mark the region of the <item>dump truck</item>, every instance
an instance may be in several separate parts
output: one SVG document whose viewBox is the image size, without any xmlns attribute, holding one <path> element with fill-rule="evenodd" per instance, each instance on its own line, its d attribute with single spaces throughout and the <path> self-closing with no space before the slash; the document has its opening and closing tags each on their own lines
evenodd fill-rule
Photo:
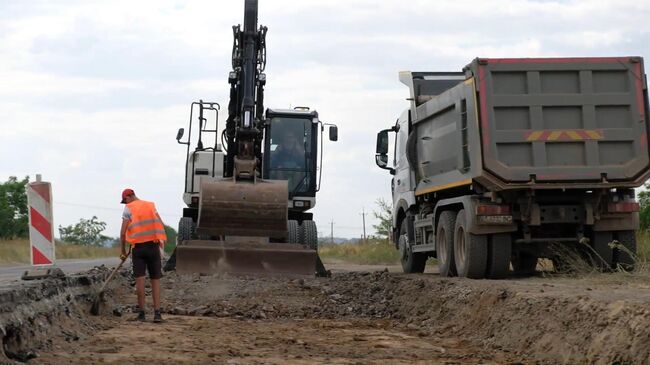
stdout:
<svg viewBox="0 0 650 365">
<path fill-rule="evenodd" d="M 540 257 L 550 259 L 556 269 L 566 269 L 576 257 L 600 269 L 633 269 L 636 250 L 635 232 L 639 224 L 639 205 L 635 199 L 635 188 L 640 187 L 649 176 L 648 123 L 648 94 L 642 57 L 601 57 L 597 58 L 476 58 L 460 72 L 401 72 L 398 79 L 410 89 L 410 107 L 399 116 L 395 125 L 378 133 L 375 158 L 378 167 L 390 171 L 393 201 L 391 237 L 399 252 L 403 270 L 408 273 L 423 272 L 428 257 L 437 257 L 440 275 L 475 278 L 503 278 L 509 275 L 511 265 L 516 274 L 534 273 Z M 394 159 L 388 164 L 390 133 L 394 133 Z"/>
<path fill-rule="evenodd" d="M 307 107 L 298 107 L 291 109 L 264 109 L 267 26 L 258 26 L 258 0 L 245 0 L 244 25 L 233 26 L 232 69 L 228 76 L 231 91 L 225 128 L 219 126 L 220 105 L 216 102 L 192 102 L 187 136 L 184 128 L 179 129 L 176 140 L 187 147 L 183 199 L 186 205 L 179 223 L 177 247 L 165 268 L 184 273 L 224 273 L 266 275 L 328 275 L 318 255 L 317 226 L 310 211 L 316 204 L 315 198 L 321 183 L 323 132 L 329 126 L 329 140 L 338 140 L 338 126 L 320 120 L 318 112 Z"/>
</svg>

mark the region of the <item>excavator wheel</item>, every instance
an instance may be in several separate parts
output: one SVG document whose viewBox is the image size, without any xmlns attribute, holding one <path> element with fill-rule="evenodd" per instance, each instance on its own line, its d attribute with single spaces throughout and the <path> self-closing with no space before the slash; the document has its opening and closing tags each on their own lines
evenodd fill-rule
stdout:
<svg viewBox="0 0 650 365">
<path fill-rule="evenodd" d="M 301 243 L 300 234 L 300 228 L 298 222 L 295 220 L 289 220 L 287 223 L 287 239 L 288 243 L 294 244 Z"/>
<path fill-rule="evenodd" d="M 188 241 L 194 237 L 195 231 L 196 226 L 192 218 L 188 217 L 182 217 L 179 222 L 179 226 L 176 245 L 182 245 L 184 241 Z"/>
<path fill-rule="evenodd" d="M 195 224 L 191 217 L 183 217 L 179 220 L 178 233 L 176 243 L 177 247 L 185 242 L 190 240 L 194 237 L 195 233 Z M 176 269 L 176 248 L 175 248 L 168 260 L 164 263 L 163 270 L 166 271 L 172 271 Z"/>
<path fill-rule="evenodd" d="M 318 240 L 317 227 L 315 222 L 311 220 L 306 220 L 302 222 L 301 229 L 301 240 L 303 244 L 307 245 L 307 247 L 314 250 L 318 250 Z"/>
</svg>

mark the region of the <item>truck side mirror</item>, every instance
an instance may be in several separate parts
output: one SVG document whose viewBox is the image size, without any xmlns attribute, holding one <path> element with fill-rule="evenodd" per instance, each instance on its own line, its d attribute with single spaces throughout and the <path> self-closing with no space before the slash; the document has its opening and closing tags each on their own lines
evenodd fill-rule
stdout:
<svg viewBox="0 0 650 365">
<path fill-rule="evenodd" d="M 376 158 L 376 163 L 379 167 L 384 168 L 386 168 L 388 164 L 388 155 L 386 154 L 380 154 L 375 156 Z"/>
<path fill-rule="evenodd" d="M 180 139 L 183 137 L 184 133 L 184 128 L 179 128 L 179 129 L 176 136 L 176 140 L 180 142 Z"/>
<path fill-rule="evenodd" d="M 387 155 L 389 147 L 389 143 L 388 130 L 381 130 L 377 135 L 376 150 L 376 154 L 381 155 Z"/>
<path fill-rule="evenodd" d="M 333 125 L 329 127 L 329 140 L 332 141 L 337 141 L 338 139 L 338 130 L 337 126 Z"/>
</svg>

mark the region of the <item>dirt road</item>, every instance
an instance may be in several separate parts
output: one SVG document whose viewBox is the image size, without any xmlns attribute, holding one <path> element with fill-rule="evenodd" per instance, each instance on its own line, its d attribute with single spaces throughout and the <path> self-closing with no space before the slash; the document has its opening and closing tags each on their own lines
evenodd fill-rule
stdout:
<svg viewBox="0 0 650 365">
<path fill-rule="evenodd" d="M 164 324 L 145 323 L 133 322 L 130 310 L 135 298 L 128 272 L 118 279 L 100 318 L 81 316 L 73 325 L 59 319 L 58 326 L 70 326 L 63 339 L 59 338 L 36 350 L 38 357 L 28 362 L 38 364 L 134 364 L 151 361 L 162 364 L 312 364 L 319 363 L 352 364 L 392 363 L 453 364 L 555 364 L 625 364 L 646 363 L 650 354 L 647 344 L 650 339 L 649 280 L 642 276 L 612 275 L 588 275 L 577 278 L 542 276 L 501 281 L 449 279 L 434 274 L 406 275 L 388 271 L 360 272 L 358 266 L 338 264 L 331 266 L 335 274 L 329 279 L 243 278 L 169 274 L 164 279 L 164 310 L 167 320 Z M 83 312 L 88 304 L 79 303 L 77 308 Z"/>
</svg>

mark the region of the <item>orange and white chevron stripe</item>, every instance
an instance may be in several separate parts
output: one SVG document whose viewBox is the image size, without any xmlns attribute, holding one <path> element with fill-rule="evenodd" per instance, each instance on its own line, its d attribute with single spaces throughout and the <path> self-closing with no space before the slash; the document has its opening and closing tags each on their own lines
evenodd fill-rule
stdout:
<svg viewBox="0 0 650 365">
<path fill-rule="evenodd" d="M 574 141 L 595 140 L 599 140 L 603 139 L 603 134 L 602 130 L 572 129 L 574 130 L 541 130 L 526 132 L 525 137 L 526 141 Z"/>
<path fill-rule="evenodd" d="M 27 184 L 27 194 L 29 210 L 29 232 L 31 251 L 31 262 L 33 266 L 52 265 L 55 260 L 55 244 L 54 239 L 53 224 L 51 184 L 48 182 L 40 182 L 38 181 Z"/>
</svg>

